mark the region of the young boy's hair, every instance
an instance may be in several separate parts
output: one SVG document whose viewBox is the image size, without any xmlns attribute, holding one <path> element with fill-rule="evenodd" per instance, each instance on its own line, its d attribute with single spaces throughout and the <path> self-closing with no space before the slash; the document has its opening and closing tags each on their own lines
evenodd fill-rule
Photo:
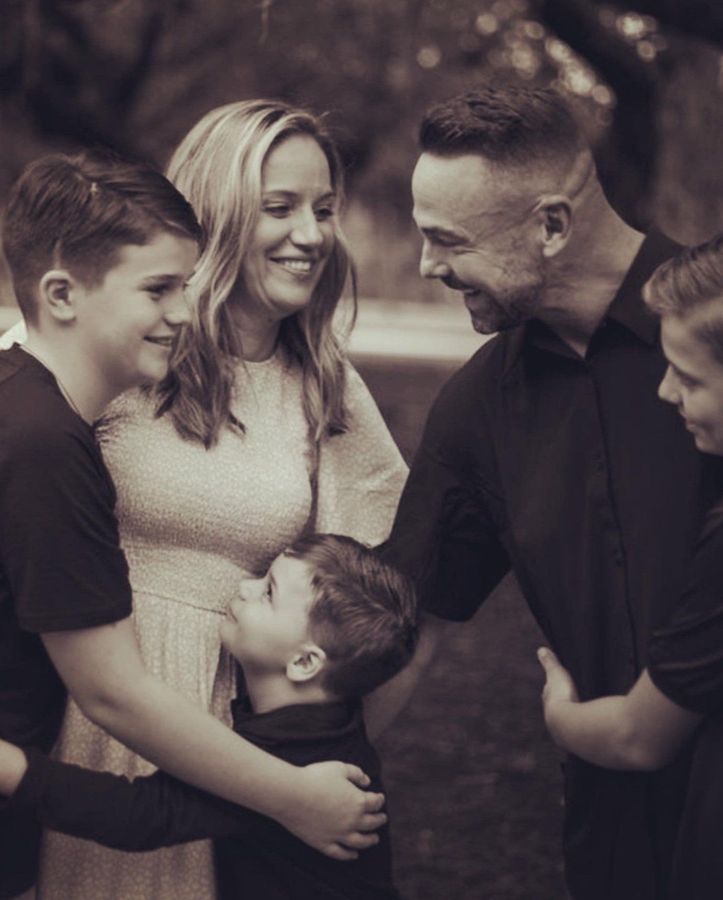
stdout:
<svg viewBox="0 0 723 900">
<path fill-rule="evenodd" d="M 28 166 L 13 187 L 5 211 L 3 229 L 3 248 L 11 273 L 18 304 L 27 322 L 35 324 L 37 320 L 37 286 L 44 273 L 53 268 L 67 268 L 87 287 L 94 287 L 102 281 L 107 271 L 115 265 L 121 248 L 126 245 L 145 245 L 159 232 L 169 232 L 201 244 L 202 230 L 189 203 L 163 175 L 143 163 L 124 160 L 109 151 L 95 149 L 72 156 L 56 154 L 37 159 Z"/>
<path fill-rule="evenodd" d="M 695 247 L 689 247 L 659 266 L 643 288 L 643 297 L 648 307 L 659 316 L 671 315 L 683 318 L 699 309 L 711 312 L 694 323 L 693 332 L 700 339 L 707 343 L 715 359 L 723 365 L 723 234 L 719 234 L 707 242 Z"/>
<path fill-rule="evenodd" d="M 298 540 L 286 551 L 288 555 L 308 562 L 312 570 L 311 583 L 315 598 L 309 612 L 310 634 L 326 654 L 329 664 L 322 674 L 322 686 L 331 693 L 344 698 L 360 697 L 370 692 L 401 670 L 414 654 L 418 631 L 416 600 L 410 582 L 398 571 L 382 561 L 374 551 L 348 537 L 325 534 L 316 534 Z"/>
</svg>

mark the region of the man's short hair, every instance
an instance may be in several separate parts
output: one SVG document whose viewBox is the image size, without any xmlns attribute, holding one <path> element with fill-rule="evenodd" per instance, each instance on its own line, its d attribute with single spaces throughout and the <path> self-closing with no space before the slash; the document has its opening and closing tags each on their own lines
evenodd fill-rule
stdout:
<svg viewBox="0 0 723 900">
<path fill-rule="evenodd" d="M 202 232 L 190 204 L 164 176 L 144 163 L 125 161 L 110 151 L 85 151 L 73 156 L 55 154 L 38 159 L 27 166 L 10 193 L 4 217 L 3 247 L 13 280 L 17 301 L 26 320 L 34 324 L 37 317 L 37 287 L 44 273 L 53 268 L 67 268 L 87 287 L 94 287 L 116 263 L 121 248 L 126 245 L 145 245 L 159 232 L 169 232 L 201 243 Z"/>
<path fill-rule="evenodd" d="M 698 246 L 687 248 L 658 267 L 643 288 L 643 296 L 647 306 L 659 316 L 671 315 L 683 318 L 697 311 L 705 312 L 694 325 L 693 332 L 697 337 L 707 343 L 715 359 L 723 365 L 723 233 Z"/>
<path fill-rule="evenodd" d="M 349 537 L 317 533 L 295 542 L 287 552 L 290 556 L 306 561 L 312 570 L 311 581 L 314 599 L 309 612 L 309 630 L 313 639 L 325 652 L 329 664 L 322 674 L 322 684 L 329 692 L 344 698 L 360 697 L 370 692 L 401 670 L 414 654 L 418 632 L 417 606 L 411 583 L 398 571 L 384 562 L 375 552 Z"/>
<path fill-rule="evenodd" d="M 419 143 L 423 151 L 443 156 L 477 154 L 501 166 L 553 165 L 559 166 L 575 159 L 588 145 L 563 98 L 554 90 L 504 86 L 481 85 L 434 106 L 424 115 L 419 132 Z"/>
</svg>

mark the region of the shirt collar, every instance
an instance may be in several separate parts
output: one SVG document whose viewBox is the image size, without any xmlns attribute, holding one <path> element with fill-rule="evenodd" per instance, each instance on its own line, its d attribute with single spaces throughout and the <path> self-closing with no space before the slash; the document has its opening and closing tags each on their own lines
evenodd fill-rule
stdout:
<svg viewBox="0 0 723 900">
<path fill-rule="evenodd" d="M 641 340 L 651 345 L 657 342 L 659 327 L 657 318 L 649 312 L 642 298 L 642 288 L 658 265 L 677 253 L 681 246 L 660 232 L 652 231 L 644 239 L 633 261 L 610 304 L 606 317 L 614 320 L 627 328 Z M 549 328 L 532 319 L 507 334 L 503 365 L 503 376 L 509 375 L 527 344 L 533 340 L 536 345 L 564 354 L 567 346 Z"/>
<path fill-rule="evenodd" d="M 607 316 L 625 326 L 642 340 L 651 345 L 657 342 L 659 327 L 658 319 L 647 309 L 642 298 L 642 288 L 659 264 L 673 256 L 681 249 L 679 245 L 661 233 L 654 230 L 644 239 L 633 262 L 610 305 Z"/>
<path fill-rule="evenodd" d="M 260 714 L 254 714 L 248 702 L 248 698 L 244 696 L 232 701 L 234 730 L 258 746 L 271 748 L 279 744 L 299 743 L 309 741 L 316 741 L 356 729 L 359 725 L 362 713 L 359 701 L 291 705 Z"/>
</svg>

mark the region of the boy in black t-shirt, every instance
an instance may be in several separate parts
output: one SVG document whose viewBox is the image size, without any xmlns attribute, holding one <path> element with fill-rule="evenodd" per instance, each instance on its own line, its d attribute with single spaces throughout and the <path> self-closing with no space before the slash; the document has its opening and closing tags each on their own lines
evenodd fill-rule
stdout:
<svg viewBox="0 0 723 900">
<path fill-rule="evenodd" d="M 673 861 L 671 883 L 660 887 L 669 900 L 718 900 L 723 894 L 723 840 L 720 821 L 723 808 L 723 503 L 723 497 L 711 508 L 696 545 L 686 587 L 670 620 L 654 631 L 648 649 L 647 667 L 627 695 L 603 697 L 581 704 L 571 676 L 547 647 L 538 652 L 547 677 L 543 697 L 547 727 L 560 746 L 590 762 L 610 769 L 647 770 L 661 768 L 671 761 L 705 716 L 695 741 L 690 778 Z M 661 337 L 668 368 L 658 390 L 660 398 L 676 405 L 700 452 L 723 457 L 723 234 L 701 246 L 687 249 L 658 268 L 643 292 L 648 305 L 661 319 Z"/>
<path fill-rule="evenodd" d="M 126 389 L 165 377 L 176 332 L 189 319 L 183 290 L 196 262 L 202 232 L 188 203 L 163 176 L 149 168 L 98 152 L 46 158 L 29 165 L 11 192 L 4 216 L 3 245 L 28 333 L 26 344 L 0 353 L 0 736 L 24 746 L 49 749 L 57 736 L 68 688 L 86 715 L 136 751 L 194 784 L 273 816 L 305 840 L 341 859 L 356 855 L 346 847 L 369 847 L 376 838 L 356 831 L 378 827 L 385 817 L 371 814 L 384 800 L 379 794 L 362 794 L 348 782 L 365 783 L 365 775 L 353 767 L 328 765 L 312 770 L 297 770 L 237 738 L 231 730 L 146 673 L 130 622 L 131 592 L 114 514 L 115 492 L 90 427 L 109 401 Z M 0 807 L 0 900 L 28 892 L 35 881 L 39 828 L 31 818 Z M 210 761 L 203 771 L 196 770 L 199 757 Z"/>
<path fill-rule="evenodd" d="M 375 789 L 380 789 L 380 761 L 366 737 L 359 698 L 399 671 L 412 658 L 417 632 L 415 600 L 409 583 L 374 554 L 350 538 L 319 534 L 300 540 L 274 561 L 264 579 L 245 581 L 221 628 L 222 643 L 243 667 L 247 696 L 234 702 L 234 724 L 236 732 L 296 765 L 336 758 L 362 766 L 371 776 Z M 12 793 L 15 807 L 37 813 L 44 825 L 125 850 L 147 850 L 200 838 L 214 837 L 220 900 L 231 900 L 241 894 L 271 900 L 392 900 L 399 897 L 392 883 L 388 829 L 380 831 L 380 842 L 351 864 L 333 861 L 312 850 L 270 820 L 196 790 L 162 772 L 135 780 L 52 761 L 35 750 L 24 754 L 0 741 L 0 792 Z"/>
</svg>

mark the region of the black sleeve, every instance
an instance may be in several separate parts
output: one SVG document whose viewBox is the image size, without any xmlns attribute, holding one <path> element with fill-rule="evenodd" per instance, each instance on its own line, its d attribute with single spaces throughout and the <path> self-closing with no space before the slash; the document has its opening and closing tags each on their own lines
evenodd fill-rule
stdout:
<svg viewBox="0 0 723 900">
<path fill-rule="evenodd" d="M 668 623 L 653 633 L 649 649 L 649 673 L 655 685 L 675 703 L 696 712 L 708 714 L 720 711 L 723 707 L 723 516 L 720 510 L 714 510 L 707 522 L 695 552 L 686 588 L 680 602 Z"/>
<path fill-rule="evenodd" d="M 90 433 L 86 435 L 79 426 L 39 425 L 9 437 L 0 457 L 0 564 L 14 600 L 17 619 L 23 629 L 34 632 L 84 628 L 114 622 L 129 615 L 132 604 L 127 565 L 119 543 L 118 528 L 114 513 L 114 488 Z"/>
<path fill-rule="evenodd" d="M 385 559 L 403 570 L 415 583 L 422 608 L 442 618 L 457 621 L 468 620 L 510 568 L 509 558 L 499 536 L 499 527 L 490 511 L 490 479 L 484 479 L 474 451 L 485 443 L 484 436 L 470 428 L 468 418 L 443 391 L 431 411 L 400 502 L 390 538 L 381 549 Z"/>
<path fill-rule="evenodd" d="M 241 838 L 258 838 L 261 831 L 276 824 L 255 812 L 235 805 L 186 784 L 163 772 L 132 780 L 105 772 L 97 772 L 51 759 L 38 751 L 27 749 L 28 769 L 10 802 L 13 809 L 33 812 L 45 827 L 125 851 L 144 851 L 200 839 L 228 837 Z"/>
</svg>

